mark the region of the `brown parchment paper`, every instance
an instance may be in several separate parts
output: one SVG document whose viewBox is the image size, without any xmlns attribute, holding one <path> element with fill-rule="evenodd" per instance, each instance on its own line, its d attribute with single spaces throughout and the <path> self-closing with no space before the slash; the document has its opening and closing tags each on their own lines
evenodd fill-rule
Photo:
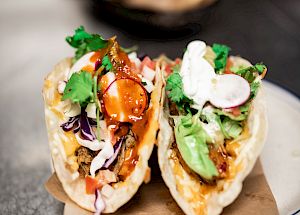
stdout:
<svg viewBox="0 0 300 215">
<path fill-rule="evenodd" d="M 259 214 L 268 215 L 276 215 L 278 212 L 275 200 L 265 178 L 260 161 L 258 160 L 254 168 L 245 180 L 243 184 L 243 189 L 238 198 L 229 206 L 225 208 L 222 214 L 227 215 L 255 215 Z M 184 214 L 173 199 L 168 190 L 161 177 L 157 165 L 152 168 L 152 178 L 150 183 L 142 185 L 134 197 L 126 204 L 119 209 L 114 215 L 127 214 L 135 214 L 139 215 L 150 214 L 174 214 L 179 215 Z M 64 215 L 91 215 L 92 213 L 81 208 L 71 201 L 63 190 L 62 186 L 55 173 L 48 179 L 45 185 L 47 191 L 54 197 L 65 204 L 64 211 Z"/>
</svg>

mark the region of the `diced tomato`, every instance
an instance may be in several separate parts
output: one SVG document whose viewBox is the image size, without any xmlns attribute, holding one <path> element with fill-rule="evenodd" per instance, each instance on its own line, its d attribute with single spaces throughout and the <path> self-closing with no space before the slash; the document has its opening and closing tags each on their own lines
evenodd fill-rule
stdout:
<svg viewBox="0 0 300 215">
<path fill-rule="evenodd" d="M 231 111 L 234 116 L 239 116 L 241 113 L 240 109 L 238 108 L 240 107 L 233 107 L 235 108 L 231 108 Z"/>
<path fill-rule="evenodd" d="M 86 193 L 89 194 L 94 194 L 96 189 L 101 188 L 103 184 L 102 184 L 100 180 L 97 179 L 90 176 L 86 176 L 85 178 L 86 186 Z"/>
<path fill-rule="evenodd" d="M 180 58 L 176 58 L 175 61 L 175 65 L 180 64 L 182 60 Z"/>
<path fill-rule="evenodd" d="M 172 69 L 172 67 L 169 63 L 167 66 L 166 64 L 165 71 L 167 74 L 168 76 L 172 71 L 171 67 Z"/>
<path fill-rule="evenodd" d="M 233 64 L 231 60 L 229 59 L 231 58 L 227 58 L 226 66 L 224 72 L 224 74 L 235 74 L 230 70 Z"/>
<path fill-rule="evenodd" d="M 148 56 L 146 56 L 141 63 L 141 72 L 143 70 L 144 66 L 148 66 L 150 69 L 155 70 L 155 62 L 151 60 Z"/>
<path fill-rule="evenodd" d="M 225 69 L 224 74 L 236 74 L 228 70 L 226 70 Z"/>
</svg>

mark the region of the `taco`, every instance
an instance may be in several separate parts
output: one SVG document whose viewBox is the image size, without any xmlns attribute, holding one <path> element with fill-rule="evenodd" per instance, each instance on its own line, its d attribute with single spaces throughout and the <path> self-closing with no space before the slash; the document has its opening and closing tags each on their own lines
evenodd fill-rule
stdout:
<svg viewBox="0 0 300 215">
<path fill-rule="evenodd" d="M 158 139 L 158 158 L 162 176 L 173 197 L 181 208 L 187 214 L 220 214 L 224 208 L 235 200 L 241 191 L 243 181 L 252 169 L 261 151 L 265 141 L 267 132 L 267 125 L 266 112 L 261 79 L 266 75 L 266 66 L 261 63 L 252 65 L 246 60 L 239 57 L 229 56 L 229 47 L 215 43 L 212 47 L 206 45 L 203 41 L 193 41 L 188 45 L 183 58 L 172 61 L 166 58 L 161 60 L 162 68 L 166 82 L 164 100 L 164 106 L 160 108 L 163 113 L 160 118 L 160 131 Z"/>
<path fill-rule="evenodd" d="M 70 198 L 81 207 L 92 212 L 102 213 L 109 213 L 113 212 L 130 200 L 137 191 L 142 182 L 150 180 L 150 170 L 148 166 L 148 160 L 151 154 L 158 130 L 158 114 L 162 89 L 160 73 L 155 61 L 146 56 L 138 58 L 136 52 L 121 47 L 114 36 L 107 40 L 96 34 L 89 34 L 81 27 L 76 30 L 74 35 L 66 38 L 67 42 L 73 47 L 77 49 L 74 57 L 62 60 L 45 79 L 43 90 L 43 94 L 45 106 L 45 115 L 50 147 L 54 169 L 65 191 Z"/>
</svg>

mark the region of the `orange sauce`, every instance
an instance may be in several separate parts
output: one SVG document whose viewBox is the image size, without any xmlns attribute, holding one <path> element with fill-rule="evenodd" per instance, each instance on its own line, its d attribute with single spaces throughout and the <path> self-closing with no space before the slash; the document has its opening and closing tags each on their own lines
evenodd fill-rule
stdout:
<svg viewBox="0 0 300 215">
<path fill-rule="evenodd" d="M 93 76 L 94 70 L 94 66 L 90 65 L 85 65 L 87 66 L 84 66 L 81 70 L 91 73 Z"/>
<path fill-rule="evenodd" d="M 123 163 L 120 171 L 119 174 L 120 175 L 122 180 L 125 180 L 131 173 L 135 167 L 135 166 L 138 161 L 139 157 L 137 153 L 138 146 L 133 147 L 135 148 L 131 148 L 131 149 L 126 151 L 125 155 L 125 159 Z"/>
<path fill-rule="evenodd" d="M 130 79 L 121 79 L 114 81 L 104 94 L 102 98 L 104 103 L 105 109 L 108 115 L 117 121 L 125 122 L 129 122 L 139 120 L 141 116 L 144 111 L 147 104 L 147 95 L 143 87 L 138 83 Z"/>
</svg>

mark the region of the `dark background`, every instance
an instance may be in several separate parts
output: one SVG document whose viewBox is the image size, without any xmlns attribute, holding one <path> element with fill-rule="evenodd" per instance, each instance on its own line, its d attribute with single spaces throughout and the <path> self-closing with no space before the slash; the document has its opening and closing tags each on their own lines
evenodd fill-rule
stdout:
<svg viewBox="0 0 300 215">
<path fill-rule="evenodd" d="M 183 50 L 188 42 L 192 40 L 199 39 L 203 40 L 210 44 L 215 42 L 227 44 L 232 50 L 231 54 L 236 55 L 240 55 L 254 63 L 259 62 L 263 62 L 267 65 L 269 70 L 266 79 L 284 87 L 299 96 L 300 94 L 300 73 L 299 69 L 300 53 L 300 1 L 294 0 L 281 1 L 279 0 L 253 0 L 249 1 L 241 0 L 221 0 L 207 9 L 191 11 L 183 14 L 176 13 L 166 14 L 132 10 L 126 10 L 121 7 L 110 7 L 100 1 L 93 0 L 86 4 L 85 8 L 89 15 L 97 20 L 101 23 L 109 23 L 114 28 L 123 33 L 129 38 L 123 44 L 133 44 L 137 43 L 142 51 L 147 53 L 153 57 L 157 57 L 160 53 L 164 53 L 173 58 L 182 56 Z M 101 12 L 104 7 L 109 12 Z"/>
</svg>

